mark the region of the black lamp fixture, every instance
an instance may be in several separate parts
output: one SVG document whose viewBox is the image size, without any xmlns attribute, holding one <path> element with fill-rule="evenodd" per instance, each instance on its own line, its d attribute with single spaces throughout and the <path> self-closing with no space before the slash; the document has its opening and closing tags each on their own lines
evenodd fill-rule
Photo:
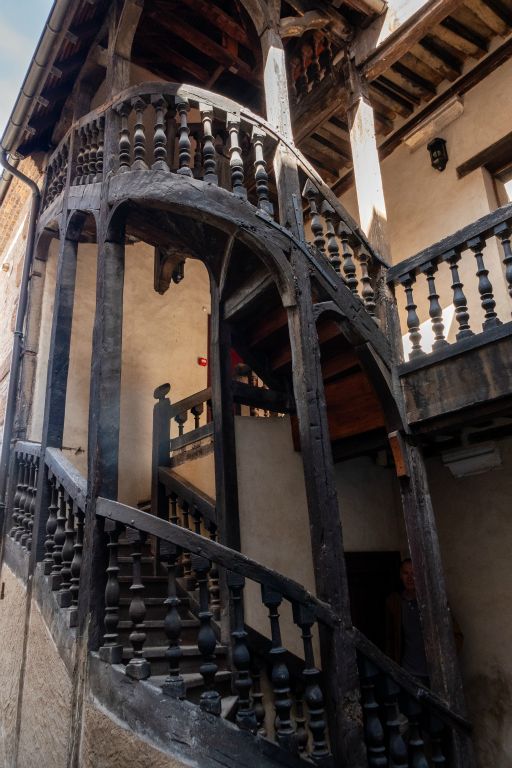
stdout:
<svg viewBox="0 0 512 768">
<path fill-rule="evenodd" d="M 427 146 L 430 155 L 432 167 L 441 172 L 445 170 L 448 160 L 448 156 L 446 146 L 446 142 L 443 138 L 437 137 L 432 139 Z"/>
</svg>

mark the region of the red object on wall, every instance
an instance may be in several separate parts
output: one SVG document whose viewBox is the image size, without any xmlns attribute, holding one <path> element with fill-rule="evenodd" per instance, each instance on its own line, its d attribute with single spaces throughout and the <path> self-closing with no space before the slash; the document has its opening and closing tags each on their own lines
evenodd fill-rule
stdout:
<svg viewBox="0 0 512 768">
<path fill-rule="evenodd" d="M 198 357 L 197 360 L 198 365 L 204 367 L 205 367 L 208 365 L 208 361 L 206 357 Z"/>
</svg>

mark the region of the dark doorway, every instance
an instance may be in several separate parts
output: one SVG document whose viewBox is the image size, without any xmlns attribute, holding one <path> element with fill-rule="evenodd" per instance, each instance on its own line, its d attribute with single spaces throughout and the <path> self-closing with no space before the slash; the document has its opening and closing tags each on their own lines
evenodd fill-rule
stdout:
<svg viewBox="0 0 512 768">
<path fill-rule="evenodd" d="M 400 586 L 399 572 L 401 560 L 400 552 L 345 552 L 353 624 L 383 651 L 385 646 L 385 605 L 387 596 L 392 592 L 398 590 Z"/>
</svg>

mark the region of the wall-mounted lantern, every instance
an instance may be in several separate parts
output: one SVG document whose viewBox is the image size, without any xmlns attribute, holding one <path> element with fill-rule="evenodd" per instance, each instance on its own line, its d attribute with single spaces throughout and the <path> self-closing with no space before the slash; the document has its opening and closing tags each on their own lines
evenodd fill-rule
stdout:
<svg viewBox="0 0 512 768">
<path fill-rule="evenodd" d="M 427 146 L 430 155 L 432 167 L 441 172 L 445 170 L 448 160 L 448 156 L 446 146 L 446 141 L 441 138 L 437 137 L 432 139 Z"/>
</svg>

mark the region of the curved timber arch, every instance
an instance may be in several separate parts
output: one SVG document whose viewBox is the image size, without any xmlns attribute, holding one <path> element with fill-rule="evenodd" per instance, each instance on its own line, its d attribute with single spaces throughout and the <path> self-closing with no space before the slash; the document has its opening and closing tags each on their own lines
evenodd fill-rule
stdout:
<svg viewBox="0 0 512 768">
<path fill-rule="evenodd" d="M 116 239 L 120 223 L 124 222 L 128 233 L 138 235 L 153 245 L 159 246 L 165 242 L 173 257 L 178 258 L 168 240 L 170 233 L 187 257 L 199 259 L 208 265 L 220 286 L 227 267 L 224 259 L 240 258 L 240 251 L 232 246 L 236 243 L 257 257 L 276 283 L 284 305 L 288 306 L 294 303 L 295 289 L 293 273 L 288 257 L 291 245 L 291 236 L 284 230 L 274 227 L 251 206 L 225 190 L 178 176 L 169 184 L 168 179 L 160 188 L 158 184 L 159 173 L 155 172 L 154 184 L 146 182 L 146 172 L 139 188 L 125 177 L 138 175 L 125 173 L 122 179 L 113 179 L 111 183 L 111 202 L 113 206 L 107 224 L 107 239 Z M 147 209 L 151 210 L 151 222 L 148 222 Z M 126 193 L 122 188 L 126 179 Z"/>
</svg>

